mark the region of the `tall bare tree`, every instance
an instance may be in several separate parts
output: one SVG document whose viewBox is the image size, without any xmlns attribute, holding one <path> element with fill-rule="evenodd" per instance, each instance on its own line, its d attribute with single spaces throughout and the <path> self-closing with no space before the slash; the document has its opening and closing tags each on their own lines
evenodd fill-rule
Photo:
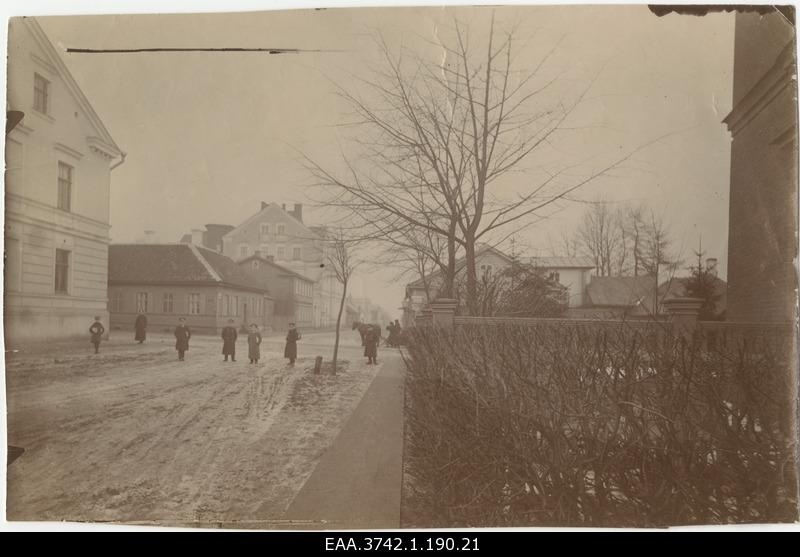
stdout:
<svg viewBox="0 0 800 557">
<path fill-rule="evenodd" d="M 575 241 L 581 253 L 593 259 L 598 276 L 611 276 L 615 274 L 622 274 L 621 271 L 624 267 L 626 258 L 626 247 L 621 225 L 619 211 L 615 210 L 603 199 L 597 199 L 586 211 L 578 228 L 575 233 Z"/>
<path fill-rule="evenodd" d="M 571 128 L 565 123 L 591 87 L 591 79 L 584 87 L 553 91 L 567 81 L 543 71 L 558 45 L 541 53 L 537 59 L 528 58 L 522 70 L 516 62 L 514 32 L 499 33 L 492 16 L 485 41 L 472 41 L 468 29 L 455 21 L 451 40 L 437 45 L 444 50 L 444 59 L 434 63 L 404 51 L 395 56 L 383 40 L 377 41 L 382 53 L 383 69 L 360 83 L 366 92 L 362 97 L 355 88 L 338 87 L 338 93 L 354 111 L 359 134 L 353 140 L 359 151 L 357 158 L 343 154 L 343 172 L 327 169 L 304 154 L 306 165 L 318 185 L 328 192 L 325 204 L 350 211 L 350 220 L 365 238 L 394 240 L 393 230 L 411 227 L 441 236 L 446 246 L 444 295 L 451 293 L 457 251 L 462 249 L 465 257 L 466 296 L 470 313 L 478 312 L 478 281 L 475 264 L 478 243 L 509 236 L 544 214 L 551 205 L 567 200 L 570 194 L 629 159 L 639 148 L 601 167 L 580 173 L 577 164 L 565 164 L 558 168 L 542 168 L 526 174 L 521 190 L 501 195 L 498 186 L 536 152 L 551 145 L 557 134 Z"/>
<path fill-rule="evenodd" d="M 341 229 L 331 234 L 327 240 L 327 262 L 335 277 L 342 285 L 342 294 L 337 317 L 334 348 L 332 362 L 332 374 L 337 372 L 341 320 L 345 305 L 348 288 L 354 272 L 359 263 L 353 254 L 354 241 L 347 238 Z"/>
</svg>

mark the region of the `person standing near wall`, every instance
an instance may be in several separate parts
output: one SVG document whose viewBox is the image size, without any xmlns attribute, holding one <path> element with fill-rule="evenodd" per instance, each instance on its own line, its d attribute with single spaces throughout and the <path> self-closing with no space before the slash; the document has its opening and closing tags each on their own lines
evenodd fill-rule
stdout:
<svg viewBox="0 0 800 557">
<path fill-rule="evenodd" d="M 223 343 L 222 353 L 224 357 L 224 361 L 228 361 L 228 357 L 230 356 L 232 362 L 235 362 L 235 344 L 238 337 L 238 333 L 234 323 L 236 322 L 232 319 L 229 319 L 228 326 L 224 327 L 221 335 Z"/>
<path fill-rule="evenodd" d="M 97 354 L 99 353 L 99 346 L 103 335 L 105 331 L 104 327 L 100 321 L 100 317 L 95 315 L 94 319 L 94 323 L 90 326 L 89 330 L 91 337 L 91 342 L 94 346 L 94 353 Z"/>
<path fill-rule="evenodd" d="M 134 326 L 135 330 L 135 341 L 138 341 L 139 344 L 142 344 L 146 339 L 147 317 L 143 313 L 139 313 L 136 318 Z"/>
<path fill-rule="evenodd" d="M 174 335 L 176 339 L 176 349 L 178 352 L 178 360 L 183 362 L 185 353 L 189 348 L 189 340 L 191 337 L 191 332 L 185 323 L 186 319 L 182 316 L 179 320 L 179 324 L 174 331 Z"/>
</svg>

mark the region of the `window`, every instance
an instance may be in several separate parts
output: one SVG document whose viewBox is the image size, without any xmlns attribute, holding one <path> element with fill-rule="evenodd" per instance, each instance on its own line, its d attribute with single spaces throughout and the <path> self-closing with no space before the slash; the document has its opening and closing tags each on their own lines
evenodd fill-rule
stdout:
<svg viewBox="0 0 800 557">
<path fill-rule="evenodd" d="M 285 233 L 285 224 L 277 224 L 277 234 L 280 235 L 286 234 Z"/>
<path fill-rule="evenodd" d="M 233 312 L 232 312 L 234 316 L 238 316 L 239 314 L 239 297 L 234 295 L 233 300 Z"/>
<path fill-rule="evenodd" d="M 136 295 L 136 301 L 137 313 L 147 313 L 148 309 L 148 293 L 144 292 L 138 292 Z"/>
<path fill-rule="evenodd" d="M 121 291 L 113 292 L 109 301 L 109 312 L 121 312 L 123 304 L 123 295 Z"/>
<path fill-rule="evenodd" d="M 200 302 L 201 298 L 199 293 L 189 293 L 188 296 L 188 313 L 191 315 L 200 315 Z"/>
<path fill-rule="evenodd" d="M 555 271 L 553 271 L 549 273 L 549 279 L 552 281 L 559 282 L 560 280 L 560 273 Z"/>
<path fill-rule="evenodd" d="M 58 208 L 65 211 L 71 211 L 72 182 L 73 178 L 73 167 L 64 163 L 59 161 L 58 166 Z"/>
<path fill-rule="evenodd" d="M 174 309 L 174 302 L 172 293 L 164 293 L 163 296 L 162 305 L 162 309 L 163 313 L 173 313 Z"/>
<path fill-rule="evenodd" d="M 230 304 L 230 295 L 225 294 L 224 299 L 224 314 L 225 316 L 229 316 L 231 315 Z"/>
<path fill-rule="evenodd" d="M 55 264 L 55 293 L 68 294 L 69 281 L 68 279 L 69 275 L 70 253 L 68 250 L 56 249 Z"/>
<path fill-rule="evenodd" d="M 247 244 L 243 244 L 239 246 L 239 253 L 240 257 L 244 258 L 248 256 L 249 252 L 249 247 Z"/>
<path fill-rule="evenodd" d="M 260 235 L 262 238 L 268 236 L 269 234 L 269 224 L 267 223 L 261 223 L 260 226 Z"/>
<path fill-rule="evenodd" d="M 283 260 L 285 256 L 285 249 L 282 245 L 277 247 L 276 255 L 276 259 L 279 260 Z"/>
<path fill-rule="evenodd" d="M 34 76 L 34 109 L 42 113 L 47 114 L 49 113 L 50 82 L 46 79 L 37 73 Z"/>
<path fill-rule="evenodd" d="M 301 258 L 301 248 L 299 247 L 294 247 L 292 251 L 292 259 L 295 260 L 300 260 Z"/>
</svg>

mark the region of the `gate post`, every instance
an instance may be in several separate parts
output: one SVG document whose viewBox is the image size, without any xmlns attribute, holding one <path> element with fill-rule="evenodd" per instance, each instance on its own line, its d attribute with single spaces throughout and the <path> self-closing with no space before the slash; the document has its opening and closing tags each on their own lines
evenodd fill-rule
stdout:
<svg viewBox="0 0 800 557">
<path fill-rule="evenodd" d="M 433 325 L 438 327 L 449 328 L 453 328 L 455 314 L 457 303 L 456 299 L 446 298 L 440 298 L 435 300 L 430 304 L 433 315 Z"/>
</svg>

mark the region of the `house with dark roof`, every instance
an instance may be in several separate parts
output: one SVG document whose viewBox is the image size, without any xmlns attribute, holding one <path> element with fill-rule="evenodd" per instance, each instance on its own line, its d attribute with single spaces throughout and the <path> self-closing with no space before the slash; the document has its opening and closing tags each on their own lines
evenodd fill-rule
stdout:
<svg viewBox="0 0 800 557">
<path fill-rule="evenodd" d="M 314 283 L 311 279 L 278 264 L 273 261 L 271 256 L 263 256 L 258 252 L 237 262 L 240 267 L 246 270 L 258 280 L 260 284 L 267 288 L 275 299 L 273 327 L 280 329 L 286 328 L 289 322 L 294 322 L 299 327 L 313 327 L 313 305 Z"/>
<path fill-rule="evenodd" d="M 256 322 L 262 329 L 274 326 L 274 309 L 275 299 L 262 279 L 230 259 L 212 250 L 190 244 L 143 245 L 139 244 L 113 245 L 109 247 L 108 279 L 110 324 L 112 330 L 131 330 L 137 314 L 142 313 L 148 317 L 148 328 L 155 331 L 170 330 L 176 325 L 179 317 L 186 317 L 187 325 L 195 332 L 216 334 L 233 318 L 238 326 Z"/>
<path fill-rule="evenodd" d="M 223 254 L 236 261 L 242 261 L 258 252 L 266 258 L 271 256 L 273 261 L 314 281 L 313 327 L 327 327 L 335 324 L 343 289 L 328 264 L 328 233 L 325 227 L 309 225 L 303 221 L 303 204 L 295 204 L 291 210 L 284 204 L 261 202 L 258 211 L 222 236 Z"/>
<path fill-rule="evenodd" d="M 657 284 L 654 276 L 593 276 L 586 287 L 585 302 L 584 307 L 568 309 L 567 315 L 571 317 L 578 317 L 582 318 L 593 317 L 610 318 L 637 317 L 641 318 L 656 315 L 658 311 Z"/>
</svg>

